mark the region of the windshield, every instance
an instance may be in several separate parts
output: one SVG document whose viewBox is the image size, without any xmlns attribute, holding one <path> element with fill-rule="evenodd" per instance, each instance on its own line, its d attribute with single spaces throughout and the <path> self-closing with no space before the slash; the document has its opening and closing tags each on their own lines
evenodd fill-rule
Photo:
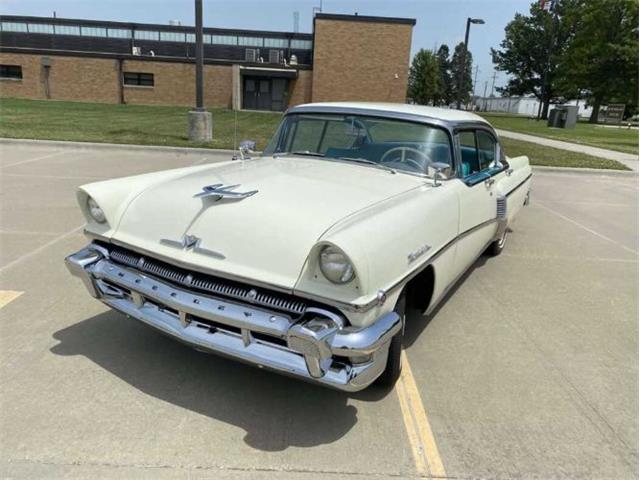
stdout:
<svg viewBox="0 0 640 480">
<path fill-rule="evenodd" d="M 449 136 L 444 129 L 428 125 L 399 120 L 358 115 L 340 114 L 290 114 L 285 117 L 270 143 L 264 151 L 263 155 L 282 155 L 293 154 L 342 160 L 369 166 L 384 167 L 390 170 L 427 175 L 431 174 L 430 163 L 438 162 L 453 165 Z"/>
</svg>

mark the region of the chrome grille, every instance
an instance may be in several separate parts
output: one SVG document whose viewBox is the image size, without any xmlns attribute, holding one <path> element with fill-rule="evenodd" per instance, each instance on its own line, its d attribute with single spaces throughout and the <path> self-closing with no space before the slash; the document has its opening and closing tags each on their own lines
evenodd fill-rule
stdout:
<svg viewBox="0 0 640 480">
<path fill-rule="evenodd" d="M 104 245 L 109 251 L 110 259 L 115 262 L 158 277 L 195 289 L 267 307 L 299 315 L 303 313 L 307 307 L 307 303 L 292 296 L 276 293 L 205 274 L 180 268 L 153 258 L 141 255 L 132 251 L 110 245 Z"/>
<path fill-rule="evenodd" d="M 139 255 L 132 254 L 128 252 L 119 250 L 112 250 L 110 253 L 110 257 L 118 263 L 130 266 L 135 267 L 140 259 Z"/>
<path fill-rule="evenodd" d="M 497 218 L 502 219 L 502 218 L 506 218 L 507 214 L 507 201 L 506 197 L 502 196 L 498 196 L 497 201 Z"/>
</svg>

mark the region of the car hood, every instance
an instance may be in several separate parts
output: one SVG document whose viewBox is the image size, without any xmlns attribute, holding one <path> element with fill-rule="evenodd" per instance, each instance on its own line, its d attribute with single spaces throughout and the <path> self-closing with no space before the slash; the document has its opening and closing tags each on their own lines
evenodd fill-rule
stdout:
<svg viewBox="0 0 640 480">
<path fill-rule="evenodd" d="M 360 210 L 423 185 L 423 179 L 356 164 L 298 157 L 282 157 L 239 161 L 187 172 L 149 187 L 132 200 L 122 216 L 112 238 L 128 245 L 184 263 L 242 278 L 275 285 L 292 290 L 312 247 L 332 225 Z M 236 185 L 234 192 L 258 191 L 254 195 L 241 199 L 194 198 L 206 185 Z M 195 248 L 184 248 L 182 242 L 186 235 L 197 237 Z"/>
</svg>

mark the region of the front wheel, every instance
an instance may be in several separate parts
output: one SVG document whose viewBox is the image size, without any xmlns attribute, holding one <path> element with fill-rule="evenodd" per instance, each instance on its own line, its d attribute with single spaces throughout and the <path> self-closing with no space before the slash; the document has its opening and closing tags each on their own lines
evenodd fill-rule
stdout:
<svg viewBox="0 0 640 480">
<path fill-rule="evenodd" d="M 402 324 L 402 328 L 392 339 L 390 343 L 386 367 L 382 374 L 378 379 L 378 384 L 390 387 L 396 383 L 400 376 L 402 368 L 401 357 L 403 342 L 404 326 L 406 313 L 406 295 L 403 293 L 398 301 L 394 310 L 400 317 Z"/>
<path fill-rule="evenodd" d="M 487 254 L 491 256 L 496 256 L 503 252 L 506 242 L 507 234 L 507 230 L 506 228 L 501 237 L 490 244 L 486 251 Z"/>
</svg>

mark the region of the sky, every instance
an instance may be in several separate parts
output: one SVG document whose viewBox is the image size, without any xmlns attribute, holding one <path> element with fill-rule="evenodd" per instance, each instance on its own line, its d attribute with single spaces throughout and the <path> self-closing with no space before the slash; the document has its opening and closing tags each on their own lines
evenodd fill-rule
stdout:
<svg viewBox="0 0 640 480">
<path fill-rule="evenodd" d="M 322 7 L 323 13 L 337 13 L 415 18 L 417 22 L 414 28 L 412 40 L 412 57 L 420 48 L 433 49 L 443 43 L 448 44 L 451 51 L 458 42 L 463 41 L 467 17 L 485 19 L 485 25 L 471 25 L 469 49 L 473 56 L 474 68 L 479 67 L 475 89 L 476 94 L 482 95 L 487 84 L 486 93 L 490 93 L 494 71 L 489 48 L 498 46 L 504 37 L 504 28 L 516 13 L 527 13 L 533 0 L 261 0 L 203 0 L 204 22 L 205 27 L 236 28 L 287 31 L 293 31 L 293 13 L 299 11 L 299 31 L 311 33 L 314 7 Z M 178 20 L 184 25 L 194 25 L 194 2 L 190 0 L 0 0 L 0 14 L 47 16 L 52 16 L 55 10 L 57 17 L 167 24 L 171 20 Z M 506 84 L 507 76 L 502 72 L 497 72 L 495 87 Z"/>
</svg>

